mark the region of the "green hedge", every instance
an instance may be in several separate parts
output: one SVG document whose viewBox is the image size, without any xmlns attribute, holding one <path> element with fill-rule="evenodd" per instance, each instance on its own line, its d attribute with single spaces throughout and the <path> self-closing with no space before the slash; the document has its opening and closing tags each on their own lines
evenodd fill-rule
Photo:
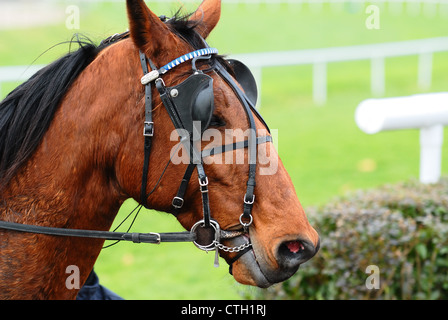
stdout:
<svg viewBox="0 0 448 320">
<path fill-rule="evenodd" d="M 321 248 L 319 253 L 311 260 L 302 266 L 295 276 L 283 283 L 265 290 L 258 290 L 245 297 L 260 299 L 448 299 L 448 179 L 443 179 L 440 183 L 432 185 L 423 185 L 416 181 L 411 181 L 368 191 L 359 191 L 351 196 L 339 199 L 321 208 L 310 208 L 307 213 L 313 225 L 317 228 L 321 238 Z M 376 273 L 366 272 L 366 267 L 377 266 Z M 366 283 L 380 286 L 369 289 Z"/>
</svg>

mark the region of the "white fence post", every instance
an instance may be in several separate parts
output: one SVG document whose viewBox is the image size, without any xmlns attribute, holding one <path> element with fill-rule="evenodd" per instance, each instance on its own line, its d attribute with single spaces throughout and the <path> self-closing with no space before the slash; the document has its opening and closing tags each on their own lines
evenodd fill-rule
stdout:
<svg viewBox="0 0 448 320">
<path fill-rule="evenodd" d="M 433 126 L 427 127 L 420 129 L 420 173 L 419 178 L 421 182 L 426 184 L 435 183 L 439 181 L 441 174 L 441 160 L 442 156 L 443 134 L 444 133 L 442 124 Z"/>
<path fill-rule="evenodd" d="M 385 61 L 384 57 L 376 57 L 371 59 L 371 91 L 373 96 L 379 97 L 384 95 L 385 93 Z"/>
<path fill-rule="evenodd" d="M 325 104 L 327 99 L 327 66 L 325 62 L 318 62 L 313 64 L 313 100 L 317 105 L 321 106 Z"/>
<path fill-rule="evenodd" d="M 433 54 L 431 53 L 423 53 L 419 55 L 418 62 L 418 86 L 420 89 L 427 90 L 430 88 L 432 80 L 432 66 Z"/>
</svg>

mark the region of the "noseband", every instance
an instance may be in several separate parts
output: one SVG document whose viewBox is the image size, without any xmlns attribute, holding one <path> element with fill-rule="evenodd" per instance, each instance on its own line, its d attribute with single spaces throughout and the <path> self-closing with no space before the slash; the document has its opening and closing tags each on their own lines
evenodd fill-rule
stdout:
<svg viewBox="0 0 448 320">
<path fill-rule="evenodd" d="M 202 200 L 203 219 L 195 223 L 190 231 L 166 233 L 129 233 L 47 227 L 0 221 L 0 229 L 57 236 L 92 238 L 109 240 L 130 241 L 135 243 L 192 242 L 200 249 L 207 252 L 215 250 L 215 266 L 219 266 L 218 260 L 219 250 L 238 253 L 230 262 L 230 272 L 234 262 L 251 249 L 250 240 L 244 244 L 236 247 L 229 247 L 222 244 L 221 240 L 230 239 L 245 235 L 253 221 L 252 208 L 255 201 L 255 183 L 257 156 L 257 145 L 273 141 L 270 135 L 257 137 L 255 121 L 252 112 L 269 129 L 263 119 L 254 106 L 256 102 L 256 84 L 248 68 L 240 62 L 233 60 L 228 60 L 234 70 L 236 82 L 222 64 L 215 59 L 211 70 L 215 72 L 228 84 L 240 101 L 246 113 L 250 127 L 248 140 L 198 151 L 196 145 L 205 129 L 209 126 L 214 109 L 213 79 L 195 67 L 198 59 L 209 60 L 218 53 L 217 49 L 209 48 L 204 41 L 206 48 L 191 52 L 172 61 L 159 69 L 140 51 L 140 57 L 143 74 L 141 82 L 145 87 L 145 118 L 143 126 L 144 146 L 144 159 L 140 199 L 140 203 L 146 207 L 149 195 L 146 191 L 152 140 L 155 130 L 152 114 L 152 85 L 154 84 L 167 111 L 180 137 L 181 143 L 187 143 L 190 154 L 190 160 L 176 195 L 172 200 L 173 214 L 178 215 L 184 203 L 184 198 L 194 169 L 198 174 L 198 185 Z M 205 172 L 202 159 L 205 157 L 245 148 L 249 151 L 249 170 L 246 191 L 243 197 L 243 211 L 239 218 L 241 230 L 235 231 L 222 230 L 218 222 L 212 218 L 209 201 L 209 180 Z M 162 76 L 179 65 L 191 60 L 193 74 L 176 87 L 166 87 Z M 120 39 L 129 35 L 127 34 L 120 35 Z"/>
</svg>

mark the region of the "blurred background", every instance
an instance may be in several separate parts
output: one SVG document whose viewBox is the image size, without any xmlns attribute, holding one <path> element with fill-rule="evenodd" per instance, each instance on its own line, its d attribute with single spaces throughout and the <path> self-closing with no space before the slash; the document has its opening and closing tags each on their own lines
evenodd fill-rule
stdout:
<svg viewBox="0 0 448 320">
<path fill-rule="evenodd" d="M 448 38 L 448 1 L 429 1 L 283 0 L 223 0 L 221 21 L 208 39 L 210 46 L 217 47 L 221 54 L 241 57 L 252 67 L 260 86 L 260 111 L 272 129 L 278 129 L 278 151 L 293 181 L 303 207 L 319 206 L 334 198 L 359 189 L 366 189 L 418 177 L 419 171 L 419 130 L 391 131 L 368 136 L 358 128 L 354 120 L 354 113 L 359 103 L 366 98 L 404 96 L 418 93 L 447 91 L 448 51 L 380 58 L 356 58 L 335 62 L 321 57 L 333 57 L 327 48 L 342 47 L 347 56 L 356 51 L 354 46 L 436 38 L 435 42 L 446 45 Z M 4 97 L 35 69 L 58 58 L 69 50 L 68 44 L 54 45 L 70 40 L 75 32 L 85 35 L 98 43 L 108 36 L 128 30 L 125 1 L 38 0 L 20 1 L 0 0 L 0 98 Z M 128 244 L 123 243 L 103 250 L 95 267 L 102 284 L 127 299 L 241 299 L 255 289 L 238 285 L 229 274 L 223 259 L 219 269 L 212 268 L 214 255 L 199 251 L 191 244 L 163 244 L 159 246 Z M 168 232 L 182 229 L 174 218 L 164 213 L 146 211 L 140 214 L 133 228 L 137 232 Z M 195 10 L 201 1 L 146 1 L 151 10 L 160 15 L 170 16 L 180 8 L 187 13 Z M 284 65 L 278 63 L 278 56 L 274 55 L 262 66 L 251 53 L 286 52 Z M 120 221 L 135 205 L 130 199 L 121 209 L 116 221 Z M 285 62 L 292 57 L 304 57 L 292 63 Z M 448 159 L 448 148 L 444 148 L 442 159 Z M 447 174 L 448 167 L 442 165 L 442 173 Z M 317 54 L 321 59 L 309 59 Z"/>
</svg>

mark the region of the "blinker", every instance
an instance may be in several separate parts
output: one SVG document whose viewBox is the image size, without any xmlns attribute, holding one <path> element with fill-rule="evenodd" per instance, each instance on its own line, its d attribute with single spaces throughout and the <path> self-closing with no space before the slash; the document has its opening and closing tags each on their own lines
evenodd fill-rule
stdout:
<svg viewBox="0 0 448 320">
<path fill-rule="evenodd" d="M 242 88 L 245 94 L 254 107 L 257 104 L 258 94 L 257 85 L 255 79 L 249 68 L 243 63 L 237 60 L 231 59 L 227 59 L 228 62 L 232 68 L 235 75 L 235 78 Z"/>
<path fill-rule="evenodd" d="M 170 98 L 173 102 L 174 111 L 178 114 L 182 127 L 176 129 L 186 129 L 191 135 L 194 129 L 193 122 L 195 121 L 199 121 L 201 126 L 201 134 L 208 128 L 213 114 L 214 106 L 213 79 L 208 75 L 201 73 L 195 73 L 177 86 L 167 88 L 167 92 L 175 92 L 175 94 L 170 94 Z"/>
</svg>

